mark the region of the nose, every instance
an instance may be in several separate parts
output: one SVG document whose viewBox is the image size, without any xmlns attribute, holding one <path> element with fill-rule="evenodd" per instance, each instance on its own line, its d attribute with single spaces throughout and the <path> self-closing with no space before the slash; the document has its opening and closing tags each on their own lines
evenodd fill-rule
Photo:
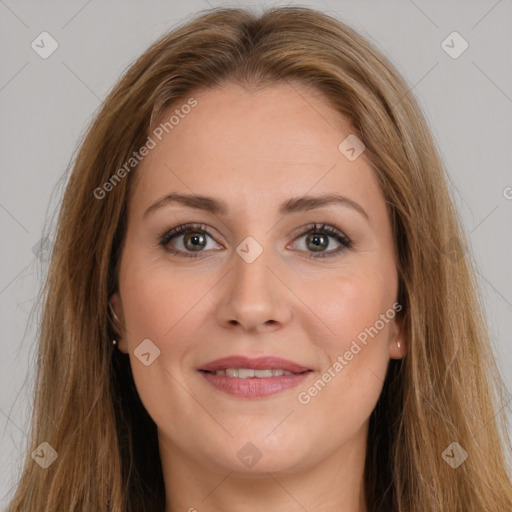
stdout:
<svg viewBox="0 0 512 512">
<path fill-rule="evenodd" d="M 245 330 L 255 332 L 266 332 L 278 329 L 288 322 L 291 316 L 291 305 L 289 299 L 290 293 L 279 274 L 275 260 L 271 256 L 271 249 L 264 249 L 262 253 L 253 261 L 249 263 L 237 253 L 233 253 L 233 266 L 224 280 L 223 286 L 218 289 L 219 299 L 216 311 L 217 321 L 224 327 L 239 326 Z"/>
</svg>

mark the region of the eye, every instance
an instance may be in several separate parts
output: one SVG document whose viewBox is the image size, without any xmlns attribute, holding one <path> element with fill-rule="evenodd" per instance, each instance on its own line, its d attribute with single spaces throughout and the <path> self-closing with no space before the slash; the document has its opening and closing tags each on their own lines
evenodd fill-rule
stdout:
<svg viewBox="0 0 512 512">
<path fill-rule="evenodd" d="M 208 242 L 207 238 L 214 238 L 209 234 L 207 226 L 200 224 L 184 224 L 175 227 L 159 237 L 159 245 L 165 249 L 169 253 L 188 258 L 197 257 L 206 250 L 211 250 L 212 248 L 208 246 Z M 305 237 L 305 249 L 300 250 L 307 252 L 312 251 L 308 257 L 314 258 L 332 257 L 353 246 L 351 240 L 335 227 L 324 224 L 314 224 L 303 227 L 301 233 L 297 240 Z M 334 239 L 338 247 L 330 251 L 324 250 L 332 245 L 330 239 Z M 172 242 L 175 238 L 181 241 L 178 243 Z"/>
<path fill-rule="evenodd" d="M 307 257 L 314 258 L 334 257 L 346 249 L 351 248 L 352 244 L 351 240 L 339 230 L 332 226 L 324 224 L 311 224 L 301 229 L 302 234 L 297 239 L 301 239 L 305 237 L 305 249 L 306 253 L 310 250 L 314 251 Z M 339 244 L 338 247 L 330 251 L 325 251 L 331 244 L 329 239 L 333 239 Z"/>
<path fill-rule="evenodd" d="M 186 224 L 175 227 L 160 237 L 159 244 L 167 251 L 173 254 L 185 257 L 196 257 L 205 249 L 211 249 L 208 245 L 207 237 L 212 238 L 205 225 L 199 224 Z M 176 244 L 171 242 L 174 238 L 181 239 L 180 243 Z M 176 249 L 176 245 L 181 246 Z"/>
</svg>

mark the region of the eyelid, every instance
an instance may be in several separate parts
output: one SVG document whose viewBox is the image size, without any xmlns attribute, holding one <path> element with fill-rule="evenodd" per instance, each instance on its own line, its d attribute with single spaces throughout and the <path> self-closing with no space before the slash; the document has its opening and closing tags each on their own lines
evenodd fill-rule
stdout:
<svg viewBox="0 0 512 512">
<path fill-rule="evenodd" d="M 344 232 L 334 225 L 325 223 L 310 223 L 299 228 L 295 233 L 292 243 L 306 234 L 316 234 L 325 235 L 336 240 L 341 245 L 333 250 L 320 252 L 298 251 L 301 253 L 308 253 L 310 258 L 314 259 L 335 257 L 346 250 L 352 248 L 352 241 Z M 204 233 L 218 243 L 210 232 L 210 227 L 204 224 L 190 222 L 177 225 L 175 227 L 165 230 L 158 238 L 158 245 L 168 252 L 186 258 L 199 257 L 201 253 L 209 253 L 211 249 L 207 251 L 203 250 L 190 252 L 177 249 L 168 249 L 169 242 L 174 238 L 192 232 Z"/>
<path fill-rule="evenodd" d="M 187 223 L 179 224 L 172 228 L 165 230 L 157 239 L 158 245 L 164 248 L 169 244 L 170 240 L 178 236 L 186 234 L 190 232 L 200 232 L 205 234 L 216 241 L 218 243 L 215 238 L 210 232 L 210 227 L 204 224 L 200 223 L 192 223 Z M 176 252 L 180 253 L 184 251 L 177 250 Z M 203 251 L 197 251 L 200 252 L 205 252 Z"/>
<path fill-rule="evenodd" d="M 294 240 L 298 237 L 311 232 L 320 232 L 324 231 L 331 236 L 335 237 L 336 234 L 341 238 L 343 238 L 346 242 L 351 243 L 350 238 L 340 229 L 333 224 L 314 222 L 301 227 L 295 232 L 295 236 Z"/>
<path fill-rule="evenodd" d="M 333 224 L 323 223 L 312 223 L 299 228 L 298 232 L 292 242 L 292 243 L 307 234 L 313 233 L 324 234 L 336 240 L 341 245 L 337 248 L 329 251 L 318 252 L 298 251 L 308 253 L 308 257 L 313 259 L 328 258 L 334 258 L 340 255 L 348 249 L 352 249 L 353 243 L 351 239 L 340 229 Z"/>
</svg>

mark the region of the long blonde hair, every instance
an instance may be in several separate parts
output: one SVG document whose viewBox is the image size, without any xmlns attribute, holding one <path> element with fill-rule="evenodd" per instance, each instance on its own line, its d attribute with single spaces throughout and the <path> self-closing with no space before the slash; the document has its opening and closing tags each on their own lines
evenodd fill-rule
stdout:
<svg viewBox="0 0 512 512">
<path fill-rule="evenodd" d="M 248 86 L 297 81 L 314 87 L 348 120 L 363 143 L 386 200 L 393 229 L 399 276 L 399 298 L 408 338 L 408 354 L 402 361 L 391 360 L 381 397 L 370 419 L 364 487 L 369 512 L 511 512 L 512 488 L 504 448 L 511 449 L 502 404 L 505 392 L 492 353 L 464 231 L 448 192 L 444 168 L 423 115 L 407 84 L 384 56 L 365 39 L 340 21 L 309 8 L 279 7 L 257 15 L 246 10 L 221 8 L 203 12 L 158 40 L 127 70 L 105 101 L 82 142 L 63 199 L 51 261 L 41 299 L 43 303 L 33 419 L 26 461 L 8 512 L 102 511 L 127 512 L 164 511 L 165 497 L 155 426 L 138 397 L 127 356 L 111 347 L 117 330 L 109 313 L 108 299 L 117 288 L 117 270 L 126 228 L 126 209 L 136 167 L 99 199 L 94 193 L 142 146 L 164 110 L 199 90 L 231 81 Z M 57 451 L 59 457 L 44 470 L 29 455 L 44 441 Z M 456 470 L 446 460 L 452 456 L 455 441 L 469 456 Z"/>
</svg>

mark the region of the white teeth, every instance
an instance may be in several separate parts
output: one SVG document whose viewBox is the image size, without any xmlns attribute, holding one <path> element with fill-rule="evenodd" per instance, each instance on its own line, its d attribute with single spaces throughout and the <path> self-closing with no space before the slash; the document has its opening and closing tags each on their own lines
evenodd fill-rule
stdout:
<svg viewBox="0 0 512 512">
<path fill-rule="evenodd" d="M 254 370 L 254 376 L 260 378 L 265 378 L 272 377 L 273 373 L 271 369 L 262 369 L 258 370 Z"/>
<path fill-rule="evenodd" d="M 288 375 L 293 375 L 293 372 L 281 369 L 260 369 L 260 370 L 240 368 L 227 368 L 229 369 L 215 371 L 215 375 L 220 375 L 232 377 L 243 378 L 267 378 L 275 376 Z"/>
</svg>

